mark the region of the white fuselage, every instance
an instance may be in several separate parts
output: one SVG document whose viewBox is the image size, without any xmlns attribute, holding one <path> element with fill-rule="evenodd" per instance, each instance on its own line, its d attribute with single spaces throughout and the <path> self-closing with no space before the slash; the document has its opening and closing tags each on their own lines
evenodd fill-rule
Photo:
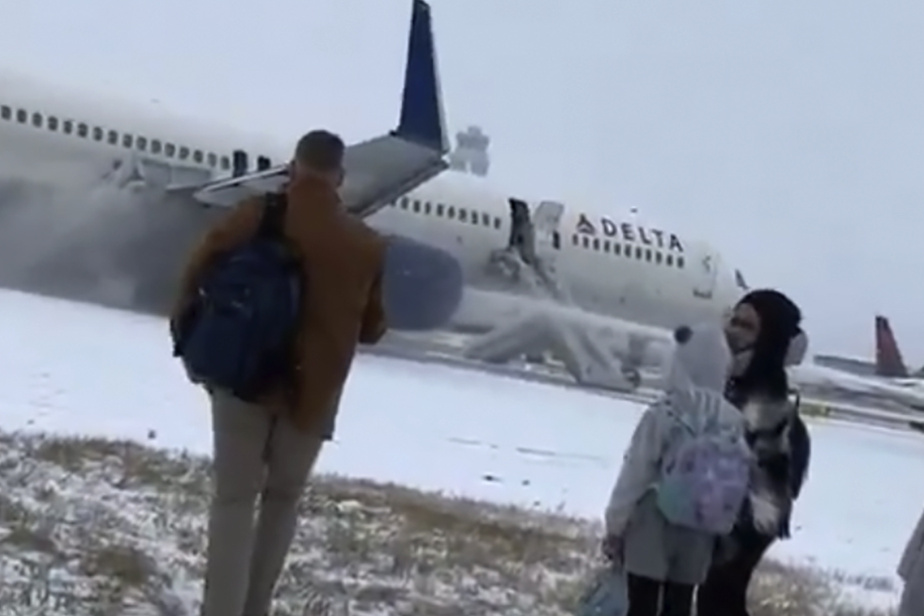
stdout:
<svg viewBox="0 0 924 616">
<path fill-rule="evenodd" d="M 38 83 L 27 77 L 0 74 L 0 200 L 5 187 L 21 182 L 62 185 L 104 183 L 118 167 L 127 168 L 129 162 L 143 170 L 141 181 L 154 189 L 206 181 L 230 175 L 234 149 L 248 153 L 248 168 L 253 171 L 259 156 L 277 163 L 289 156 L 288 147 L 234 131 L 168 116 L 156 105 L 145 106 L 99 98 Z M 561 206 L 560 216 L 536 235 L 535 254 L 550 266 L 567 293 L 569 305 L 585 313 L 589 322 L 605 328 L 635 324 L 640 327 L 668 328 L 702 318 L 717 316 L 732 306 L 744 290 L 736 274 L 709 245 L 659 229 L 641 226 L 619 213 L 603 217 Z M 492 254 L 508 246 L 512 224 L 510 200 L 503 194 L 489 190 L 483 180 L 449 171 L 367 218 L 370 225 L 385 233 L 401 234 L 439 247 L 453 254 L 464 267 L 467 287 L 464 302 L 454 320 L 458 327 L 486 330 L 550 300 L 488 267 Z M 534 217 L 540 204 L 526 201 Z"/>
<path fill-rule="evenodd" d="M 654 229 L 621 218 L 596 216 L 565 207 L 555 231 L 558 239 L 536 237 L 536 256 L 551 264 L 574 305 L 595 316 L 662 328 L 670 328 L 699 319 L 717 317 L 732 306 L 744 290 L 719 255 L 703 242 L 678 237 L 666 230 Z M 491 253 L 509 245 L 512 222 L 508 197 L 488 189 L 484 179 L 448 172 L 370 217 L 369 224 L 385 232 L 406 235 L 438 246 L 453 253 L 462 264 L 471 289 L 457 318 L 467 328 L 491 327 L 503 319 L 515 317 L 522 309 L 521 304 L 538 296 L 521 285 L 512 284 L 492 273 L 488 266 Z M 534 214 L 539 204 L 525 200 Z"/>
</svg>

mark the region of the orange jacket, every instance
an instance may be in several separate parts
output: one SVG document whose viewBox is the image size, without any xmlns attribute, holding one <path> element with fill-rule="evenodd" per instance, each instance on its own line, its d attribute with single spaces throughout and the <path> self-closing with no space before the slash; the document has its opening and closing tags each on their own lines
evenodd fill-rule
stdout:
<svg viewBox="0 0 924 616">
<path fill-rule="evenodd" d="M 386 242 L 379 234 L 345 211 L 336 191 L 321 179 L 306 177 L 292 182 L 287 189 L 288 204 L 284 224 L 285 236 L 301 258 L 306 290 L 294 359 L 295 391 L 285 391 L 281 387 L 268 393 L 263 403 L 271 411 L 291 412 L 295 424 L 304 431 L 330 437 L 342 392 L 358 343 L 375 344 L 387 330 L 382 300 L 382 281 Z M 253 198 L 243 202 L 208 232 L 193 252 L 181 279 L 179 296 L 172 315 L 178 315 L 193 295 L 200 277 L 217 256 L 239 245 L 256 231 L 263 213 L 263 198 Z"/>
</svg>

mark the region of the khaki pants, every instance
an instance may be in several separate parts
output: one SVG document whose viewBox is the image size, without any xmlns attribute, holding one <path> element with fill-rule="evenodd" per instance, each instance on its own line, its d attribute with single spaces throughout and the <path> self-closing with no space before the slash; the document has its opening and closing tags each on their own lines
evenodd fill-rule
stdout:
<svg viewBox="0 0 924 616">
<path fill-rule="evenodd" d="M 298 502 L 310 472 L 319 454 L 323 442 L 321 438 L 298 431 L 287 417 L 271 415 L 261 407 L 246 403 L 228 394 L 219 392 L 212 395 L 214 454 L 213 468 L 215 493 L 211 508 L 208 529 L 208 546 L 202 616 L 264 616 L 268 614 L 274 588 L 295 533 Z M 260 498 L 260 514 L 254 525 L 254 510 L 258 494 Z"/>
</svg>

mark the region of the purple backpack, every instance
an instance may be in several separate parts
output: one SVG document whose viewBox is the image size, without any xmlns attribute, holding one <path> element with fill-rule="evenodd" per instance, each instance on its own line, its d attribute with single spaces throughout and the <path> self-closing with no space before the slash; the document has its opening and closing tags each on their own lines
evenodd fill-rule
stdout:
<svg viewBox="0 0 924 616">
<path fill-rule="evenodd" d="M 657 502 L 660 510 L 667 520 L 675 525 L 715 535 L 725 535 L 732 530 L 749 489 L 751 461 L 741 428 L 720 426 L 718 412 L 713 412 L 699 427 L 674 414 L 678 422 L 678 433 L 669 447 L 661 467 L 661 475 L 657 488 Z"/>
</svg>

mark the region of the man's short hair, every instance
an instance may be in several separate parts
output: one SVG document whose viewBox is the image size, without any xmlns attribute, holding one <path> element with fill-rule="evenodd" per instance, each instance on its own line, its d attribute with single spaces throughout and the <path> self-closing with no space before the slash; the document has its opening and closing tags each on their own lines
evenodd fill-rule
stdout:
<svg viewBox="0 0 924 616">
<path fill-rule="evenodd" d="M 323 172 L 335 171 L 342 168 L 345 150 L 345 144 L 339 136 L 326 130 L 314 130 L 306 134 L 298 141 L 295 151 L 295 158 L 297 162 L 310 168 Z"/>
</svg>

